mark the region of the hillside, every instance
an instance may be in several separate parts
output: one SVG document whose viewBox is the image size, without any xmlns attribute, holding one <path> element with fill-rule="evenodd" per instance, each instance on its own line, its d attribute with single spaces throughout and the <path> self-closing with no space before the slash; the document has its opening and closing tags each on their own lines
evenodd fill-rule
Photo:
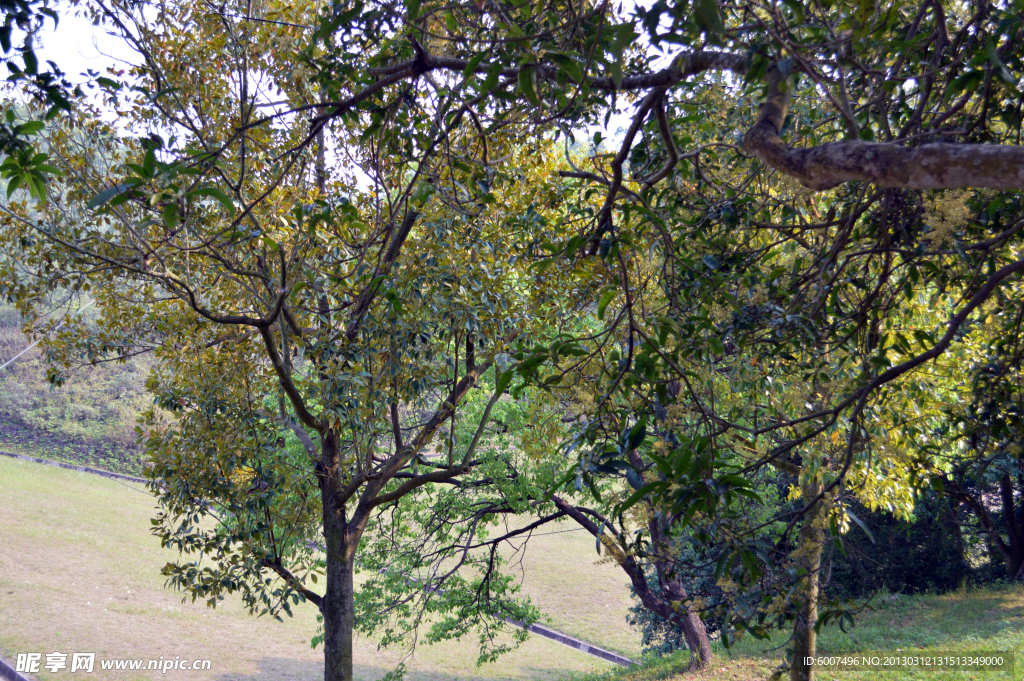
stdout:
<svg viewBox="0 0 1024 681">
<path fill-rule="evenodd" d="M 39 345 L 26 352 L 0 372 L 0 450 L 89 465 L 135 475 L 141 470 L 140 452 L 135 445 L 135 426 L 138 413 L 152 402 L 144 387 L 149 364 L 145 356 L 130 359 L 126 362 L 112 362 L 75 368 L 67 385 L 54 390 L 46 379 L 45 357 Z M 0 304 L 0 366 L 7 362 L 31 344 L 22 331 L 22 322 L 13 306 Z"/>
</svg>

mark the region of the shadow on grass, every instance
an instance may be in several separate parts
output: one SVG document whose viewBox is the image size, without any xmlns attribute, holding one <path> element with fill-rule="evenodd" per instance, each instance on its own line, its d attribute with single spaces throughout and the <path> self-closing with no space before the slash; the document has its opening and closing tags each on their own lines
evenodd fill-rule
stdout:
<svg viewBox="0 0 1024 681">
<path fill-rule="evenodd" d="M 258 670 L 255 674 L 243 674 L 233 673 L 216 676 L 217 681 L 315 681 L 324 677 L 324 663 L 290 658 L 274 657 L 257 660 Z M 504 678 L 501 674 L 493 675 L 489 674 L 480 676 L 460 674 L 443 671 L 412 670 L 407 672 L 405 678 L 411 681 L 439 681 L 456 680 L 474 681 L 485 678 L 491 681 L 500 681 Z M 354 669 L 354 678 L 358 681 L 375 681 L 384 677 L 392 668 L 355 664 Z M 550 670 L 538 670 L 538 676 L 527 674 L 528 678 L 541 678 L 550 677 Z"/>
</svg>

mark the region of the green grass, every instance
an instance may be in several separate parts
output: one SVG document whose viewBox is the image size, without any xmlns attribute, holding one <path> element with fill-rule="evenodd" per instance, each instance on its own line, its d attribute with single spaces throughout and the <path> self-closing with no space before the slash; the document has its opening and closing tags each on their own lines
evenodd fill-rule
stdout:
<svg viewBox="0 0 1024 681">
<path fill-rule="evenodd" d="M 895 681 L 912 680 L 947 681 L 1020 681 L 1024 676 L 1024 584 L 1006 585 L 964 590 L 944 595 L 905 596 L 881 594 L 871 602 L 872 611 L 866 611 L 858 618 L 856 626 L 844 634 L 837 626 L 824 629 L 819 638 L 819 652 L 826 654 L 844 654 L 882 652 L 916 655 L 978 651 L 1014 652 L 1016 672 L 932 671 L 902 669 L 889 671 L 818 671 L 817 681 Z M 702 678 L 742 681 L 767 678 L 782 658 L 773 648 L 784 643 L 786 635 L 776 634 L 769 643 L 747 637 L 727 652 L 718 641 L 714 645 L 716 659 L 710 670 L 701 674 L 685 672 L 689 657 L 685 652 L 664 658 L 644 661 L 640 668 L 571 677 L 575 681 L 686 681 Z"/>
<path fill-rule="evenodd" d="M 181 600 L 180 594 L 165 590 L 159 568 L 175 554 L 161 549 L 148 530 L 155 500 L 141 492 L 99 477 L 0 458 L 0 653 L 11 660 L 19 652 L 96 652 L 99 658 L 199 657 L 214 660 L 211 673 L 190 672 L 187 678 L 226 681 L 315 678 L 322 673 L 322 651 L 308 648 L 317 626 L 313 606 L 299 606 L 295 618 L 281 622 L 248 616 L 237 599 L 230 598 L 215 610 Z M 1016 681 L 1024 674 L 1024 586 L 1008 585 L 937 596 L 880 596 L 848 635 L 831 626 L 821 633 L 822 652 L 913 651 L 917 653 L 1009 649 L 1019 657 Z M 410 663 L 412 681 L 451 679 L 522 679 L 580 681 L 690 681 L 701 678 L 740 681 L 766 678 L 782 657 L 772 646 L 782 644 L 786 636 L 777 635 L 773 643 L 743 639 L 729 653 L 715 643 L 716 663 L 703 675 L 685 673 L 686 654 L 646 662 L 641 668 L 625 671 L 540 637 L 533 637 L 519 650 L 479 669 L 475 664 L 475 646 L 472 640 L 419 648 Z M 631 604 L 621 571 L 614 565 L 597 563 L 590 538 L 565 524 L 533 539 L 519 569 L 525 591 L 548 613 L 550 625 L 599 646 L 636 656 L 639 636 L 624 623 L 625 611 Z M 819 681 L 893 681 L 905 679 L 1001 681 L 1011 675 L 996 673 L 880 671 L 818 674 Z M 356 645 L 357 678 L 379 678 L 401 659 L 397 651 L 377 651 L 373 640 L 359 638 Z M 108 675 L 115 679 L 156 679 L 163 675 Z M 64 677 L 43 672 L 40 681 Z"/>
</svg>

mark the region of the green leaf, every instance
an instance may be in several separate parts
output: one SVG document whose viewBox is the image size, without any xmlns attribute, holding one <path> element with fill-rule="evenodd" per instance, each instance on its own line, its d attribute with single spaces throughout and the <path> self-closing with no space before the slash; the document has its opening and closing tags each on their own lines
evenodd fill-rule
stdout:
<svg viewBox="0 0 1024 681">
<path fill-rule="evenodd" d="M 403 309 L 403 305 L 398 295 L 393 290 L 389 290 L 384 293 L 384 298 L 390 302 L 394 311 L 400 314 Z"/>
<path fill-rule="evenodd" d="M 27 175 L 30 192 L 40 203 L 44 205 L 47 203 L 47 199 L 45 185 L 43 178 L 33 173 Z"/>
<path fill-rule="evenodd" d="M 7 193 L 7 197 L 10 198 L 15 191 L 21 186 L 23 179 L 22 175 L 16 175 L 8 182 Z"/>
<path fill-rule="evenodd" d="M 164 222 L 169 230 L 174 230 L 177 226 L 179 222 L 178 207 L 176 202 L 170 202 L 164 206 L 163 213 Z"/>
<path fill-rule="evenodd" d="M 860 26 L 865 26 L 870 20 L 876 9 L 876 0 L 857 0 L 857 9 L 854 16 L 856 23 Z"/>
<path fill-rule="evenodd" d="M 624 450 L 629 451 L 636 450 L 643 442 L 646 436 L 646 419 L 641 419 L 637 424 L 632 427 L 628 433 L 624 443 Z"/>
<path fill-rule="evenodd" d="M 994 38 L 989 37 L 986 47 L 986 51 L 989 61 L 993 66 L 996 73 L 1003 82 L 1008 85 L 1016 86 L 1016 81 L 1004 64 L 999 56 Z"/>
<path fill-rule="evenodd" d="M 947 101 L 957 94 L 961 92 L 975 88 L 981 82 L 984 77 L 984 72 L 978 69 L 974 69 L 954 79 L 947 90 L 946 99 Z"/>
<path fill-rule="evenodd" d="M 603 320 L 608 304 L 615 298 L 617 291 L 613 289 L 605 292 L 600 299 L 597 310 L 598 319 Z"/>
<path fill-rule="evenodd" d="M 124 183 L 120 183 L 99 193 L 87 202 L 87 207 L 95 209 L 101 207 L 115 197 L 132 188 L 130 184 Z"/>
<path fill-rule="evenodd" d="M 236 213 L 236 208 L 230 197 L 220 189 L 215 187 L 205 187 L 191 192 L 190 195 L 201 196 L 208 196 L 213 198 L 220 202 L 232 217 Z"/>
<path fill-rule="evenodd" d="M 698 19 L 698 23 L 709 33 L 721 33 L 724 29 L 718 6 L 716 0 L 694 0 L 694 7 Z"/>
<path fill-rule="evenodd" d="M 464 77 L 468 79 L 477 69 L 486 55 L 486 52 L 481 52 L 470 59 L 465 68 L 463 73 Z"/>
<path fill-rule="evenodd" d="M 38 74 L 38 60 L 32 49 L 26 49 L 23 54 L 23 58 L 26 66 L 26 73 L 33 75 Z"/>
<path fill-rule="evenodd" d="M 795 25 L 803 24 L 805 20 L 805 15 L 802 3 L 798 0 L 783 0 L 783 6 L 790 10 L 793 13 Z"/>
<path fill-rule="evenodd" d="M 575 83 L 582 83 L 584 78 L 584 74 L 579 64 L 569 56 L 556 52 L 548 52 L 547 56 L 558 65 L 561 70 L 565 72 L 568 78 Z"/>
<path fill-rule="evenodd" d="M 621 88 L 623 78 L 623 74 L 621 62 L 616 61 L 608 65 L 608 74 L 616 88 L 617 89 Z"/>
<path fill-rule="evenodd" d="M 846 515 L 852 520 L 865 532 L 872 544 L 876 543 L 874 536 L 868 527 L 853 511 L 846 507 L 845 511 Z"/>
<path fill-rule="evenodd" d="M 636 504 L 648 494 L 654 492 L 667 486 L 667 482 L 658 481 L 647 484 L 637 490 L 616 509 L 619 513 L 624 512 Z"/>
<path fill-rule="evenodd" d="M 142 167 L 145 177 L 150 178 L 155 175 L 156 165 L 155 152 L 153 149 L 149 149 L 145 155 Z"/>
<path fill-rule="evenodd" d="M 534 78 L 534 68 L 530 66 L 525 66 L 520 69 L 518 76 L 519 89 L 527 99 L 531 103 L 535 106 L 540 106 L 540 100 L 535 87 Z"/>
<path fill-rule="evenodd" d="M 13 131 L 15 134 L 27 136 L 35 135 L 44 129 L 45 125 L 42 121 L 29 121 L 14 128 Z"/>
<path fill-rule="evenodd" d="M 481 92 L 487 92 L 493 89 L 497 85 L 502 67 L 501 62 L 495 62 L 488 70 L 487 75 L 480 88 Z"/>
<path fill-rule="evenodd" d="M 626 481 L 635 489 L 641 489 L 644 485 L 644 481 L 636 471 L 636 470 L 632 468 L 626 471 Z"/>
<path fill-rule="evenodd" d="M 499 372 L 495 390 L 495 394 L 501 395 L 505 392 L 513 377 L 514 373 L 513 371 L 505 371 L 503 372 Z"/>
</svg>

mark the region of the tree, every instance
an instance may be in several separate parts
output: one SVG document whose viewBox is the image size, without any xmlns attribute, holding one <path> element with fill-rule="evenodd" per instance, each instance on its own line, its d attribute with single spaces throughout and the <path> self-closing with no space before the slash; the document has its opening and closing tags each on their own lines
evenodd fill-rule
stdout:
<svg viewBox="0 0 1024 681">
<path fill-rule="evenodd" d="M 47 155 L 34 147 L 33 140 L 43 129 L 46 122 L 72 110 L 71 99 L 83 95 L 80 87 L 71 85 L 58 65 L 51 61 L 47 62 L 48 69 L 41 70 L 34 46 L 37 36 L 44 28 L 48 18 L 56 25 L 59 16 L 49 0 L 2 0 L 0 7 L 4 14 L 4 21 L 0 29 L 0 60 L 9 70 L 8 82 L 30 97 L 31 106 L 18 115 L 11 108 L 0 124 L 0 177 L 8 181 L 10 187 L 24 186 L 37 200 L 45 200 L 45 186 L 49 177 L 57 169 L 48 163 Z M 20 63 L 12 54 L 15 50 L 21 55 Z M 15 47 L 20 32 L 21 44 Z"/>
<path fill-rule="evenodd" d="M 125 142 L 86 115 L 49 131 L 49 150 L 64 175 L 43 205 L 20 193 L 4 212 L 4 291 L 43 333 L 51 329 L 34 314 L 52 289 L 95 296 L 104 314 L 97 327 L 69 324 L 48 342 L 55 384 L 72 362 L 154 351 L 161 367 L 149 384 L 161 407 L 178 415 L 169 429 L 151 420 L 147 443 L 155 489 L 164 505 L 153 532 L 186 555 L 166 568 L 170 583 L 214 604 L 227 593 L 240 590 L 252 610 L 277 615 L 303 599 L 313 602 L 324 616 L 325 678 L 352 678 L 352 633 L 398 617 L 384 643 L 394 642 L 423 617 L 437 614 L 426 639 L 441 640 L 481 627 L 481 659 L 490 659 L 507 646 L 493 637 L 507 617 L 530 623 L 537 611 L 514 596 L 514 580 L 498 573 L 501 534 L 487 537 L 487 528 L 503 515 L 524 513 L 540 495 L 529 460 L 491 427 L 492 415 L 514 424 L 511 406 L 499 403 L 513 376 L 509 353 L 523 337 L 543 339 L 555 300 L 564 301 L 563 274 L 532 275 L 527 260 L 503 249 L 507 240 L 537 241 L 550 227 L 531 187 L 557 205 L 561 187 L 545 184 L 550 153 L 492 136 L 481 148 L 498 157 L 479 178 L 465 173 L 461 159 L 481 150 L 474 128 L 453 121 L 443 160 L 427 152 L 410 166 L 364 160 L 374 191 L 357 192 L 324 157 L 348 142 L 346 129 L 277 166 L 270 156 L 294 152 L 294 129 L 248 131 L 230 159 L 201 151 L 234 134 L 233 124 L 206 120 L 207 107 L 239 97 L 242 114 L 262 91 L 244 97 L 248 72 L 275 68 L 272 53 L 248 60 L 269 37 L 243 22 L 224 48 L 235 71 L 197 81 L 173 65 L 204 46 L 193 26 L 183 22 L 180 31 L 146 37 L 152 73 L 175 75 L 175 102 L 158 121 L 193 130 L 184 164 L 173 161 L 175 141 L 155 133 Z M 382 570 L 355 597 L 352 578 L 357 569 Z M 322 568 L 327 591 L 310 588 Z M 245 206 L 245 197 L 263 194 L 260 204 Z M 323 561 L 308 542 L 323 543 Z M 152 121 L 148 109 L 137 119 L 142 126 Z M 137 151 L 142 163 L 124 163 Z"/>
<path fill-rule="evenodd" d="M 837 525 L 846 482 L 867 486 L 886 422 L 875 418 L 893 393 L 921 390 L 920 368 L 947 352 L 970 317 L 1024 268 L 1015 254 L 1018 206 L 1006 189 L 1020 189 L 1020 15 L 1013 6 L 943 6 L 936 2 L 744 4 L 661 0 L 632 14 L 615 12 L 611 4 L 336 3 L 317 16 L 308 8 L 272 8 L 258 17 L 248 5 L 166 10 L 151 18 L 134 5 L 98 2 L 94 10 L 136 47 L 144 61 L 123 84 L 108 82 L 109 97 L 137 122 L 149 156 L 120 184 L 91 188 L 108 209 L 150 211 L 155 222 L 89 253 L 86 262 L 164 285 L 207 322 L 246 328 L 262 342 L 297 423 L 324 436 L 324 451 L 337 452 L 339 421 L 321 421 L 281 348 L 288 333 L 330 385 L 352 372 L 355 355 L 339 359 L 304 335 L 326 323 L 343 348 L 356 347 L 404 261 L 406 241 L 420 223 L 419 204 L 432 193 L 457 213 L 491 194 L 497 146 L 567 134 L 606 119 L 623 99 L 635 107 L 614 154 L 593 156 L 586 168 L 561 169 L 561 176 L 579 181 L 577 197 L 542 234 L 531 233 L 516 256 L 538 262 L 535 275 L 558 272 L 575 305 L 589 295 L 599 311 L 621 294 L 617 315 L 587 352 L 608 352 L 582 442 L 608 442 L 681 400 L 696 431 L 678 433 L 653 489 L 687 518 L 696 510 L 715 523 L 749 487 L 747 475 L 775 461 L 801 467 L 805 507 L 785 519 L 793 529 L 802 517 L 809 542 L 818 544 L 825 503 Z M 319 187 L 318 158 L 335 153 L 351 158 L 350 194 L 365 172 L 376 190 L 351 214 Z M 352 265 L 353 282 L 320 296 L 317 276 L 299 288 L 292 252 Z M 345 494 L 339 454 L 324 457 L 329 552 L 351 546 L 335 512 Z M 914 295 L 953 303 L 949 314 L 909 337 L 889 316 Z M 228 277 L 197 288 L 167 262 L 191 275 L 193 247 L 224 266 L 258 305 L 224 311 L 242 293 Z M 545 344 L 522 355 L 517 373 L 544 384 L 559 354 Z M 312 223 L 344 257 L 274 233 L 283 214 L 297 235 Z M 955 224 L 924 219 L 934 198 L 961 204 L 969 217 Z M 38 230 L 35 237 L 58 246 L 74 272 L 83 244 Z M 488 366 L 483 358 L 453 386 L 444 405 L 454 406 Z M 161 225 L 186 244 L 165 261 L 149 230 Z M 718 398 L 761 395 L 777 377 L 787 383 L 785 404 Z M 737 545 L 722 565 L 760 564 L 754 547 Z M 220 252 L 242 240 L 268 244 L 235 262 Z M 813 649 L 813 604 L 805 598 L 801 649 Z M 898 456 L 884 459 L 898 482 L 913 479 L 914 470 Z M 210 241 L 188 242 L 192 219 L 209 219 Z M 346 568 L 328 562 L 328 590 L 344 589 Z M 429 438 L 454 412 L 442 405 L 420 435 Z M 811 555 L 801 577 L 810 595 L 818 578 Z M 987 190 L 935 196 L 920 193 L 961 187 Z M 325 617 L 328 632 L 348 616 L 340 610 Z M 425 441 L 417 434 L 402 451 L 415 451 Z M 810 678 L 810 670 L 792 668 L 791 679 Z M 745 102 L 763 102 L 753 121 Z M 198 31 L 210 39 L 188 42 L 181 37 Z M 346 675 L 341 657 L 328 674 Z M 272 81 L 283 100 L 262 88 Z"/>
</svg>

